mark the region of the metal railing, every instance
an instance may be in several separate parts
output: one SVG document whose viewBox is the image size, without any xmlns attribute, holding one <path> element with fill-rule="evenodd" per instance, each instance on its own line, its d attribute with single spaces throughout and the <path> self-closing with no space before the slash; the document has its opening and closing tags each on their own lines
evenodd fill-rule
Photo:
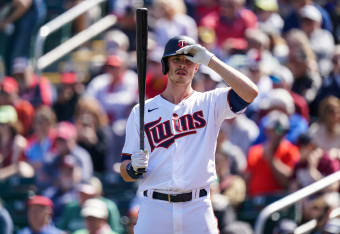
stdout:
<svg viewBox="0 0 340 234">
<path fill-rule="evenodd" d="M 257 219 L 255 225 L 255 234 L 263 234 L 265 224 L 267 220 L 272 214 L 285 208 L 311 195 L 323 189 L 340 180 L 340 170 L 312 184 L 293 193 L 269 205 L 262 210 Z"/>
<path fill-rule="evenodd" d="M 116 17 L 113 15 L 108 15 L 98 21 L 60 45 L 43 55 L 43 50 L 45 43 L 46 39 L 49 35 L 57 30 L 66 24 L 72 21 L 82 14 L 88 11 L 94 7 L 108 0 L 85 0 L 70 9 L 49 22 L 42 26 L 39 30 L 38 35 L 35 42 L 35 47 L 33 60 L 33 64 L 34 70 L 36 74 L 40 74 L 42 70 L 65 55 L 84 43 L 110 27 L 116 23 Z"/>
</svg>

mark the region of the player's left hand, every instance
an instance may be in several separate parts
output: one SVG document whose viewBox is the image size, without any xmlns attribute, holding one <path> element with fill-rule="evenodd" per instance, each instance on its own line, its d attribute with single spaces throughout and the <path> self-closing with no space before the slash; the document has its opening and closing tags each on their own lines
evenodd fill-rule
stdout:
<svg viewBox="0 0 340 234">
<path fill-rule="evenodd" d="M 148 151 L 146 150 L 141 150 L 132 154 L 131 159 L 131 164 L 135 172 L 139 172 L 143 173 L 146 172 L 146 168 L 148 167 L 149 155 Z"/>
<path fill-rule="evenodd" d="M 193 62 L 198 64 L 202 64 L 208 66 L 209 63 L 211 58 L 215 55 L 209 51 L 204 47 L 198 44 L 194 44 L 196 45 L 189 45 L 182 48 L 176 51 L 176 54 L 182 54 L 186 55 L 186 58 Z"/>
</svg>

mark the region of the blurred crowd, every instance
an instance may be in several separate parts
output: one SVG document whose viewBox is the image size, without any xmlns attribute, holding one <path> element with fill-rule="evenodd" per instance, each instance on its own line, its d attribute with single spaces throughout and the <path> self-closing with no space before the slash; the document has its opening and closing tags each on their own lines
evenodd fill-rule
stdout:
<svg viewBox="0 0 340 234">
<path fill-rule="evenodd" d="M 252 233 L 257 215 L 266 205 L 340 170 L 340 0 L 109 0 L 102 6 L 95 7 L 72 23 L 64 26 L 47 40 L 43 51 L 47 52 L 89 26 L 104 15 L 113 13 L 118 19 L 114 26 L 49 67 L 43 73 L 34 70 L 32 57 L 38 28 L 83 0 L 4 0 L 0 4 L 0 224 L 0 233 L 68 233 L 83 234 L 132 233 L 138 212 L 138 199 L 135 195 L 136 185 L 123 182 L 119 174 L 120 153 L 124 143 L 126 121 L 131 109 L 138 101 L 138 82 L 136 70 L 136 24 L 135 9 L 143 6 L 149 9 L 149 27 L 146 84 L 146 97 L 151 98 L 162 92 L 167 85 L 167 77 L 162 74 L 161 59 L 165 43 L 175 35 L 188 35 L 210 50 L 222 60 L 246 74 L 259 88 L 259 95 L 240 117 L 223 121 L 216 148 L 216 166 L 218 179 L 211 188 L 213 205 L 221 233 Z M 316 223 L 308 233 L 340 233 L 340 195 L 339 182 L 334 184 L 278 213 L 266 224 L 266 233 L 293 233 L 296 228 L 313 219 Z M 193 82 L 194 89 L 202 92 L 226 85 L 219 76 L 207 67 L 201 67 Z"/>
</svg>

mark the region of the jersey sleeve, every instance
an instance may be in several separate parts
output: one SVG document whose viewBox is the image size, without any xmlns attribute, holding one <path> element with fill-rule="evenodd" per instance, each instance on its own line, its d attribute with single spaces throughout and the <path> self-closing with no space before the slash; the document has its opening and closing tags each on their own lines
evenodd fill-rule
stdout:
<svg viewBox="0 0 340 234">
<path fill-rule="evenodd" d="M 229 87 L 225 88 L 216 88 L 216 89 L 212 91 L 213 99 L 212 101 L 213 103 L 212 107 L 214 108 L 214 112 L 215 120 L 218 124 L 222 124 L 223 120 L 232 118 L 244 112 L 246 108 L 243 109 L 237 112 L 233 112 L 231 108 L 229 95 L 232 89 Z"/>
<path fill-rule="evenodd" d="M 131 158 L 132 153 L 138 151 L 139 143 L 139 135 L 138 116 L 138 109 L 136 105 L 132 110 L 128 118 L 126 125 L 126 130 L 125 141 L 123 149 L 121 155 L 121 161 L 128 160 L 132 159 Z"/>
</svg>

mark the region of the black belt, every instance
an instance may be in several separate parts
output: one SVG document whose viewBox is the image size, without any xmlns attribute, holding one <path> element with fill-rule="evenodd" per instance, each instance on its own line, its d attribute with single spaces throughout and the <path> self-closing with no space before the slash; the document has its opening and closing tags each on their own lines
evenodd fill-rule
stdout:
<svg viewBox="0 0 340 234">
<path fill-rule="evenodd" d="M 181 194 L 166 194 L 154 191 L 153 193 L 152 191 L 152 198 L 155 199 L 162 200 L 170 202 L 184 202 L 191 201 L 193 196 L 192 192 L 185 193 Z M 202 197 L 207 195 L 207 191 L 205 189 L 201 189 L 199 192 L 199 197 Z M 146 198 L 147 196 L 147 191 L 146 189 L 143 193 Z"/>
</svg>

